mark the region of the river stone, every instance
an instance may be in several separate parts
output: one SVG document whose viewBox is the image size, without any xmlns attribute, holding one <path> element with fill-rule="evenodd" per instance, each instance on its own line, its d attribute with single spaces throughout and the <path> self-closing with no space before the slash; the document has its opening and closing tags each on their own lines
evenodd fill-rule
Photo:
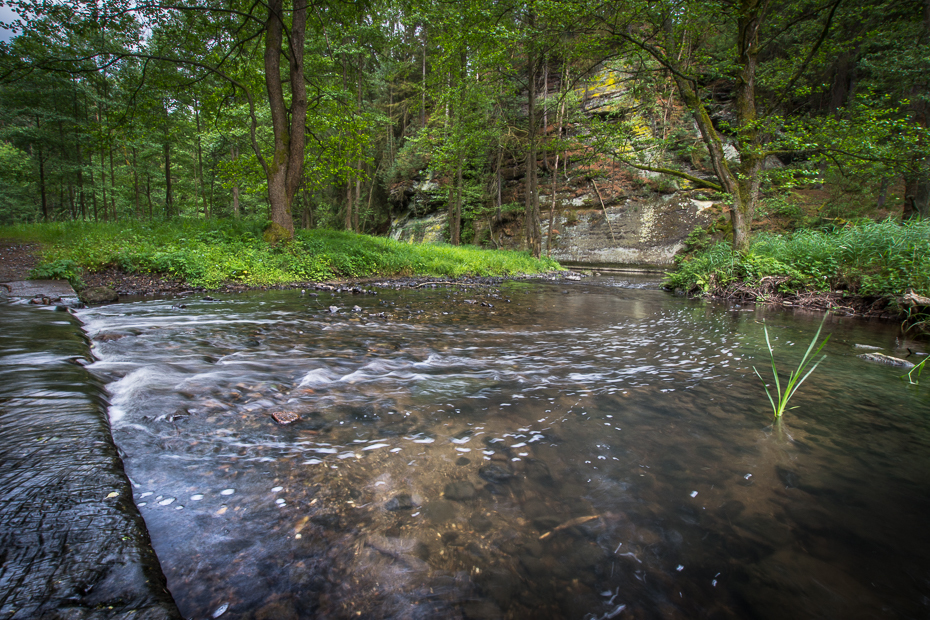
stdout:
<svg viewBox="0 0 930 620">
<path fill-rule="evenodd" d="M 501 484 L 509 482 L 514 476 L 511 470 L 495 463 L 490 464 L 479 468 L 479 476 L 486 481 L 495 484 Z"/>
<path fill-rule="evenodd" d="M 469 519 L 469 523 L 476 532 L 483 533 L 491 529 L 493 522 L 487 516 L 476 514 Z"/>
<path fill-rule="evenodd" d="M 912 368 L 914 364 L 906 360 L 879 353 L 865 353 L 857 356 L 862 359 L 868 361 L 899 367 L 906 369 Z"/>
<path fill-rule="evenodd" d="M 295 422 L 300 419 L 299 415 L 292 411 L 280 411 L 272 414 L 273 419 L 278 423 L 282 425 L 287 425 Z"/>
<path fill-rule="evenodd" d="M 405 493 L 396 495 L 385 503 L 385 508 L 390 511 L 408 510 L 414 508 L 414 503 L 410 495 Z"/>
<path fill-rule="evenodd" d="M 119 300 L 118 294 L 111 288 L 104 286 L 98 286 L 96 287 L 89 287 L 83 290 L 80 295 L 80 299 L 85 303 L 90 304 L 97 304 L 115 302 Z"/>
<path fill-rule="evenodd" d="M 452 502 L 441 499 L 437 499 L 426 504 L 423 508 L 424 515 L 431 523 L 436 524 L 442 523 L 450 520 L 455 517 L 457 512 L 456 507 Z"/>
<path fill-rule="evenodd" d="M 458 481 L 447 484 L 444 490 L 444 494 L 445 498 L 455 501 L 464 501 L 474 499 L 476 495 L 476 489 L 469 481 Z"/>
</svg>

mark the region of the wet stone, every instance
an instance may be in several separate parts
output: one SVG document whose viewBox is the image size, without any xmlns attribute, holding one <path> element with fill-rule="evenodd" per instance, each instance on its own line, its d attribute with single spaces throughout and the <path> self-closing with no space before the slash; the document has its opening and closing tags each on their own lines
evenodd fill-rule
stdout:
<svg viewBox="0 0 930 620">
<path fill-rule="evenodd" d="M 467 481 L 458 481 L 447 484 L 444 490 L 444 494 L 445 498 L 455 501 L 467 501 L 475 498 L 477 492 L 473 484 Z"/>
<path fill-rule="evenodd" d="M 399 494 L 389 500 L 385 504 L 385 508 L 390 511 L 408 510 L 413 509 L 415 505 L 410 495 L 409 494 L 403 493 L 404 494 Z"/>
<path fill-rule="evenodd" d="M 458 458 L 455 463 L 459 466 L 465 466 L 470 464 L 471 462 L 469 459 L 463 456 Z"/>
<path fill-rule="evenodd" d="M 279 424 L 284 425 L 288 425 L 294 423 L 300 419 L 299 415 L 292 411 L 280 411 L 272 414 L 272 418 Z"/>
<path fill-rule="evenodd" d="M 474 515 L 469 520 L 469 524 L 476 532 L 481 533 L 487 532 L 494 525 L 491 519 L 483 515 Z"/>
<path fill-rule="evenodd" d="M 493 463 L 482 467 L 478 471 L 480 477 L 491 484 L 504 484 L 511 481 L 514 477 L 511 468 Z"/>
<path fill-rule="evenodd" d="M 457 513 L 457 509 L 454 503 L 440 499 L 436 499 L 424 505 L 423 510 L 424 515 L 431 523 L 436 524 L 447 522 L 455 517 Z"/>
<path fill-rule="evenodd" d="M 117 292 L 111 288 L 103 286 L 90 287 L 83 290 L 80 295 L 81 300 L 85 303 L 90 304 L 113 303 L 119 300 Z"/>
<path fill-rule="evenodd" d="M 315 515 L 310 518 L 311 522 L 325 529 L 338 530 L 341 528 L 341 520 L 339 515 L 332 513 L 322 514 Z"/>
<path fill-rule="evenodd" d="M 364 407 L 352 407 L 348 414 L 357 421 L 364 423 L 371 423 L 379 420 L 380 417 L 373 406 L 366 406 Z"/>
</svg>

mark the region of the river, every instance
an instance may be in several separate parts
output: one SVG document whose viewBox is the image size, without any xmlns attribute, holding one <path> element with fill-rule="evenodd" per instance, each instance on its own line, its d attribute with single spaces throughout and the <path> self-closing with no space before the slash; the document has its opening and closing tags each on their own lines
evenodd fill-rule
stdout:
<svg viewBox="0 0 930 620">
<path fill-rule="evenodd" d="M 278 291 L 133 301 L 79 311 L 98 358 L 88 369 L 108 387 L 112 431 L 172 594 L 186 618 L 915 618 L 930 615 L 930 385 L 912 387 L 898 377 L 903 371 L 858 359 L 866 346 L 906 355 L 897 324 L 829 317 L 827 358 L 798 392 L 783 420 L 773 426 L 768 401 L 752 367 L 769 374 L 762 319 L 769 329 L 782 370 L 796 364 L 821 321 L 818 315 L 714 304 L 672 296 L 647 278 L 619 275 L 574 282 L 510 282 L 492 287 L 365 287 L 366 293 Z"/>
</svg>

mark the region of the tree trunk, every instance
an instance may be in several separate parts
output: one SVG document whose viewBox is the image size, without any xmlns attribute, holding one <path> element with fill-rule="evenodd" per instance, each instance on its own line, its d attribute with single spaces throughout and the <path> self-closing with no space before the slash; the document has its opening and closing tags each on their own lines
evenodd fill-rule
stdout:
<svg viewBox="0 0 930 620">
<path fill-rule="evenodd" d="M 94 180 L 92 154 L 91 159 L 88 171 L 90 184 L 92 188 L 91 195 L 93 214 L 94 222 L 97 223 L 98 221 L 98 213 L 97 198 L 96 185 Z"/>
<path fill-rule="evenodd" d="M 357 170 L 359 171 L 356 177 L 355 197 L 356 203 L 353 215 L 353 230 L 356 232 L 361 232 L 360 222 L 361 200 L 361 173 L 364 168 L 364 165 L 360 155 L 357 161 Z M 362 78 L 364 70 L 364 60 L 360 57 L 359 62 L 357 78 L 357 112 L 361 116 L 362 108 Z"/>
<path fill-rule="evenodd" d="M 304 75 L 304 54 L 307 11 L 307 0 L 295 0 L 293 4 L 293 15 L 286 48 L 284 44 L 284 21 L 283 0 L 271 0 L 267 3 L 268 11 L 265 37 L 264 60 L 265 81 L 271 116 L 274 154 L 270 165 L 261 155 L 259 148 L 256 153 L 266 174 L 272 226 L 265 234 L 270 240 L 289 239 L 293 237 L 294 229 L 291 204 L 301 181 L 305 143 L 306 117 L 308 105 Z M 281 72 L 281 59 L 283 55 L 288 60 L 288 82 L 291 93 L 290 108 L 285 100 Z"/>
<path fill-rule="evenodd" d="M 39 168 L 39 178 L 41 201 L 41 207 L 43 218 L 45 222 L 49 222 L 49 212 L 47 202 L 44 160 L 43 151 L 40 145 L 37 149 Z M 35 116 L 36 128 L 37 135 L 41 129 L 40 118 L 37 113 Z"/>
<path fill-rule="evenodd" d="M 526 246 L 535 258 L 539 258 L 541 253 L 541 225 L 538 201 L 537 176 L 537 147 L 536 102 L 537 59 L 531 50 L 528 54 L 528 148 L 526 159 L 525 197 L 525 217 L 524 221 Z M 529 17 L 530 27 L 535 27 L 535 16 L 531 13 Z"/>
<path fill-rule="evenodd" d="M 151 196 L 151 176 L 147 172 L 146 177 L 146 193 L 148 208 L 148 217 L 150 221 L 154 219 L 153 210 L 153 204 Z"/>
<path fill-rule="evenodd" d="M 763 159 L 758 152 L 759 135 L 756 127 L 755 83 L 758 51 L 758 33 L 767 0 L 741 0 L 738 24 L 737 56 L 739 69 L 735 97 L 736 126 L 739 131 L 736 144 L 740 159 L 737 170 L 733 171 L 724 156 L 723 144 L 696 90 L 696 84 L 683 78 L 680 71 L 676 71 L 675 80 L 680 96 L 692 113 L 710 157 L 716 175 L 723 190 L 731 196 L 730 217 L 733 228 L 733 248 L 744 252 L 749 246 L 750 229 L 759 193 L 761 167 Z"/>
<path fill-rule="evenodd" d="M 204 189 L 203 176 L 202 150 L 201 129 L 201 125 L 199 115 L 199 102 L 195 102 L 195 118 L 197 133 L 197 177 L 203 213 L 205 219 L 209 218 L 209 211 Z"/>
<path fill-rule="evenodd" d="M 173 194 L 172 190 L 171 169 L 171 156 L 170 145 L 166 137 L 163 147 L 165 164 L 165 185 L 166 189 L 165 204 L 165 214 L 166 218 L 170 218 L 172 216 Z"/>
<path fill-rule="evenodd" d="M 456 179 L 456 195 L 453 210 L 451 216 L 451 243 L 454 245 L 461 245 L 461 225 L 462 203 L 462 158 L 460 157 L 457 162 Z"/>
<path fill-rule="evenodd" d="M 233 213 L 235 219 L 239 219 L 240 215 L 239 188 L 238 183 L 232 186 L 233 202 Z M 238 153 L 234 143 L 231 147 L 231 160 L 234 162 L 238 160 Z"/>
<path fill-rule="evenodd" d="M 135 216 L 137 220 L 141 221 L 142 217 L 140 198 L 140 192 L 137 163 L 137 149 L 133 145 L 132 149 L 133 163 L 132 161 L 133 172 L 133 176 L 135 203 Z"/>
<path fill-rule="evenodd" d="M 426 127 L 426 99 L 427 85 L 426 81 L 427 69 L 427 37 L 426 26 L 423 24 L 422 31 L 422 63 L 421 86 L 421 108 L 420 121 L 421 127 Z"/>
<path fill-rule="evenodd" d="M 109 220 L 109 213 L 107 193 L 106 164 L 104 155 L 101 151 L 100 155 L 101 177 L 102 205 L 103 218 L 105 222 Z"/>
<path fill-rule="evenodd" d="M 905 191 L 904 204 L 902 218 L 905 221 L 913 219 L 925 219 L 930 217 L 930 179 L 925 171 L 923 173 L 919 172 L 905 177 Z"/>
<path fill-rule="evenodd" d="M 112 221 L 118 221 L 118 217 L 116 201 L 115 174 L 112 145 L 108 138 L 108 150 L 110 173 L 110 183 L 111 209 Z"/>
</svg>

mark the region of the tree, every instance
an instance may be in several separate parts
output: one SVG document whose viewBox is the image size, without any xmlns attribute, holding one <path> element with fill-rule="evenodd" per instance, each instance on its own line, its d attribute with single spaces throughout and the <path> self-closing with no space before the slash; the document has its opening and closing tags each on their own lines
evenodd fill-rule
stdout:
<svg viewBox="0 0 930 620">
<path fill-rule="evenodd" d="M 637 164 L 641 168 L 670 174 L 717 189 L 729 195 L 734 249 L 748 249 L 750 228 L 759 198 L 763 163 L 767 155 L 779 149 L 775 142 L 778 104 L 808 69 L 823 44 L 833 32 L 834 16 L 842 0 L 834 0 L 824 3 L 791 0 L 779 3 L 774 0 L 724 0 L 716 4 L 689 0 L 685 2 L 631 3 L 630 8 L 602 16 L 604 27 L 617 42 L 628 46 L 629 53 L 643 55 L 656 63 L 671 76 L 680 97 L 694 118 L 717 182 L 710 183 L 676 170 Z M 715 77 L 726 78 L 732 86 L 731 101 L 734 114 L 733 122 L 715 121 L 711 114 L 708 82 Z M 766 93 L 768 101 L 760 102 L 760 74 L 774 70 L 783 81 L 784 93 Z M 790 46 L 785 40 L 800 30 L 813 26 L 816 35 Z M 737 157 L 727 158 L 726 145 L 734 147 Z"/>
</svg>

